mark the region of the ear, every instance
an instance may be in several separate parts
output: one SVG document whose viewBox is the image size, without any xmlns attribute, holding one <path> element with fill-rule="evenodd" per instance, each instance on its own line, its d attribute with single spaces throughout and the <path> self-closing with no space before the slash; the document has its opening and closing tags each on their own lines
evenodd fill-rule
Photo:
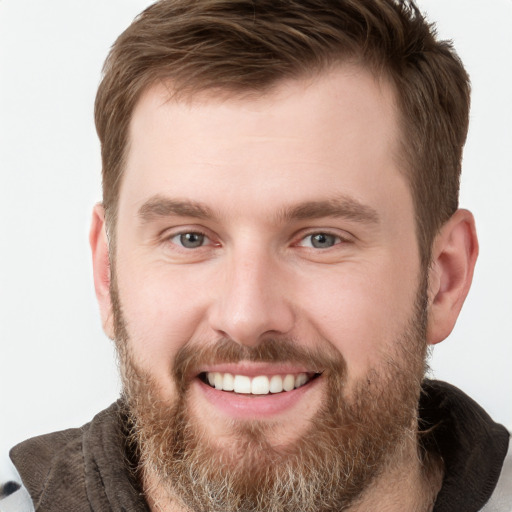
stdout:
<svg viewBox="0 0 512 512">
<path fill-rule="evenodd" d="M 457 210 L 453 216 L 445 223 L 436 237 L 433 244 L 431 266 L 429 272 L 429 313 L 427 333 L 427 340 L 429 344 L 435 344 L 441 342 L 449 335 L 453 328 L 471 285 L 474 269 L 478 254 L 478 243 L 473 215 L 468 210 Z"/>
<path fill-rule="evenodd" d="M 99 304 L 103 328 L 108 337 L 113 339 L 114 335 L 112 308 L 110 293 L 110 285 L 111 275 L 108 240 L 106 231 L 104 207 L 100 204 L 98 204 L 94 207 L 89 237 L 92 254 L 93 266 L 93 273 L 96 296 Z"/>
</svg>

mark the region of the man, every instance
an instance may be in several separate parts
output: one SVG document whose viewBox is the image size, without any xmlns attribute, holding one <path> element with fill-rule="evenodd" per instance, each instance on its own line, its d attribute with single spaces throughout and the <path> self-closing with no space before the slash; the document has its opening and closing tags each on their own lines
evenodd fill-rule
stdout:
<svg viewBox="0 0 512 512">
<path fill-rule="evenodd" d="M 451 331 L 470 286 L 478 249 L 472 214 L 457 208 L 461 155 L 467 131 L 469 92 L 468 77 L 450 45 L 436 40 L 414 4 L 386 0 L 273 2 L 160 1 L 147 9 L 117 41 L 107 61 L 96 104 L 96 123 L 102 146 L 104 199 L 94 210 L 91 234 L 95 284 L 105 331 L 116 342 L 123 381 L 123 398 L 86 426 L 30 440 L 14 448 L 11 455 L 37 510 L 272 511 L 451 511 L 510 510 L 509 434 L 468 397 L 448 384 L 424 380 L 427 347 L 443 340 Z"/>
</svg>

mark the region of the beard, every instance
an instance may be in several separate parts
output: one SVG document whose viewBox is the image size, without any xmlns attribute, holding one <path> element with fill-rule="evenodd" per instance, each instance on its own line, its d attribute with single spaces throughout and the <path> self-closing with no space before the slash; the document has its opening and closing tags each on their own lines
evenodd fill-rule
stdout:
<svg viewBox="0 0 512 512">
<path fill-rule="evenodd" d="M 426 282 L 420 287 L 411 317 L 389 353 L 382 355 L 379 366 L 369 370 L 363 379 L 354 383 L 347 382 L 347 366 L 342 354 L 325 340 L 314 350 L 303 349 L 294 339 L 277 337 L 263 340 L 257 347 L 242 346 L 229 339 L 218 340 L 215 344 L 186 343 L 179 351 L 170 370 L 177 391 L 175 399 L 165 400 L 151 375 L 138 367 L 130 349 L 130 338 L 123 315 L 115 281 L 111 287 L 117 349 L 119 356 L 124 398 L 130 425 L 129 441 L 137 459 L 139 477 L 142 482 L 155 481 L 161 498 L 195 512 L 339 512 L 356 503 L 370 486 L 397 458 L 408 442 L 416 436 L 418 401 L 426 365 Z M 325 397 L 302 435 L 292 443 L 276 445 L 271 442 L 274 425 L 268 421 L 231 421 L 225 434 L 229 439 L 229 446 L 220 446 L 204 427 L 207 421 L 191 411 L 189 369 L 206 364 L 243 361 L 307 364 L 306 368 L 324 368 L 321 378 L 326 380 Z"/>
</svg>

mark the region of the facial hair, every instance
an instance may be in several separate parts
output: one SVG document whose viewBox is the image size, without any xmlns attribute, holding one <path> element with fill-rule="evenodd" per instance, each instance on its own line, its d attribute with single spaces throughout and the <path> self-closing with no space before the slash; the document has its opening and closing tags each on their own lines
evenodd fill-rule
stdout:
<svg viewBox="0 0 512 512">
<path fill-rule="evenodd" d="M 339 512 L 356 503 L 415 433 L 418 400 L 425 369 L 426 343 L 426 286 L 420 287 L 413 313 L 394 344 L 392 352 L 383 355 L 379 366 L 370 370 L 362 380 L 348 386 L 346 362 L 341 354 L 326 340 L 314 350 L 304 349 L 296 340 L 285 338 L 268 338 L 255 347 L 242 346 L 229 339 L 217 340 L 215 344 L 185 343 L 176 356 L 170 376 L 175 381 L 177 396 L 173 401 L 164 400 L 151 375 L 138 367 L 130 349 L 131 343 L 114 280 L 111 287 L 117 348 L 119 354 L 124 396 L 130 419 L 132 446 L 137 455 L 139 476 L 142 481 L 156 480 L 159 489 L 169 500 L 195 512 Z M 327 381 L 325 398 L 299 439 L 287 446 L 275 446 L 270 442 L 273 424 L 263 421 L 232 422 L 229 447 L 219 447 L 203 426 L 208 421 L 191 413 L 189 369 L 218 362 L 237 362 L 243 360 L 266 362 L 307 363 L 307 368 L 323 368 L 322 378 Z"/>
</svg>

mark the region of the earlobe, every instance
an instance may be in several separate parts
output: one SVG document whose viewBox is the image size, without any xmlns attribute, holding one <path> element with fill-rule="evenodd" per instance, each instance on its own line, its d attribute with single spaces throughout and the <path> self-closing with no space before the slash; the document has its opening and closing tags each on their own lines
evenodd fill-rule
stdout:
<svg viewBox="0 0 512 512">
<path fill-rule="evenodd" d="M 92 254 L 94 284 L 97 299 L 99 304 L 103 328 L 108 337 L 113 338 L 113 324 L 112 307 L 110 293 L 110 283 L 111 275 L 108 240 L 106 230 L 104 209 L 101 204 L 97 204 L 94 208 L 92 218 L 89 238 Z"/>
<path fill-rule="evenodd" d="M 478 243 L 473 215 L 469 211 L 460 209 L 444 224 L 433 243 L 431 265 L 429 272 L 429 312 L 427 334 L 427 340 L 429 344 L 435 344 L 441 342 L 449 335 L 453 328 L 470 288 L 478 253 Z"/>
</svg>

